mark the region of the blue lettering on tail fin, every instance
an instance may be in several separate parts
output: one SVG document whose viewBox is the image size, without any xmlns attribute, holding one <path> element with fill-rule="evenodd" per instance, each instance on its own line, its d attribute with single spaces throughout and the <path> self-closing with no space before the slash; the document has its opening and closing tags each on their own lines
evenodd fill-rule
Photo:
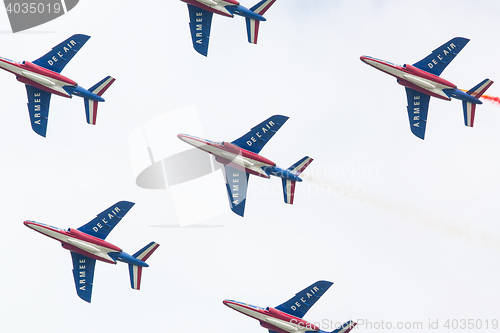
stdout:
<svg viewBox="0 0 500 333">
<path fill-rule="evenodd" d="M 316 302 L 330 287 L 334 283 L 327 281 L 318 281 L 303 290 L 299 292 L 293 297 L 284 303 L 276 307 L 276 309 L 299 318 L 302 318 L 307 312 Z"/>
</svg>

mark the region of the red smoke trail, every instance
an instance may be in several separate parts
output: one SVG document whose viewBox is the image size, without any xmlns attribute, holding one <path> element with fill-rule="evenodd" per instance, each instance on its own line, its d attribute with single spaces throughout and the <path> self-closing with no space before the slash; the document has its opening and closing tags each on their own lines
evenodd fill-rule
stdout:
<svg viewBox="0 0 500 333">
<path fill-rule="evenodd" d="M 480 97 L 491 102 L 495 104 L 500 105 L 500 97 L 485 95 L 484 95 Z"/>
<path fill-rule="evenodd" d="M 484 99 L 492 103 L 500 106 L 500 97 L 495 96 L 483 95 L 480 98 Z M 466 91 L 467 90 L 459 89 L 465 92 L 468 92 Z"/>
</svg>

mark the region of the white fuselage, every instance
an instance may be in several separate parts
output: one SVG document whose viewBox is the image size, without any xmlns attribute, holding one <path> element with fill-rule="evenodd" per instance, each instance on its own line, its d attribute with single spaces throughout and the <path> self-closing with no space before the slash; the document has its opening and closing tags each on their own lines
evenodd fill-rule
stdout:
<svg viewBox="0 0 500 333">
<path fill-rule="evenodd" d="M 306 325 L 298 325 L 299 319 L 297 319 L 297 322 L 291 322 L 287 320 L 280 319 L 260 312 L 257 307 L 256 309 L 250 308 L 248 306 L 235 304 L 231 302 L 225 303 L 225 304 L 235 310 L 258 320 L 269 324 L 287 332 L 294 333 L 309 332 L 313 331 L 311 329 L 306 327 Z"/>
<path fill-rule="evenodd" d="M 427 78 L 404 72 L 399 66 L 384 61 L 367 58 L 366 57 L 362 60 L 366 63 L 382 71 L 399 79 L 407 81 L 419 87 L 435 94 L 441 96 L 445 99 L 451 99 L 443 91 L 443 89 L 451 89 L 456 87 L 437 82 L 428 76 Z"/>
<path fill-rule="evenodd" d="M 262 168 L 267 166 L 270 167 L 274 165 L 268 162 L 265 159 L 259 160 L 244 155 L 241 151 L 237 153 L 230 152 L 222 149 L 218 143 L 214 143 L 207 140 L 185 135 L 178 135 L 180 139 L 193 146 L 216 156 L 230 161 L 235 164 L 239 165 L 243 168 L 253 171 L 253 173 L 265 178 L 269 178 L 268 174 L 264 172 Z"/>
<path fill-rule="evenodd" d="M 82 250 L 98 257 L 100 257 L 108 261 L 114 261 L 114 259 L 109 256 L 109 252 L 117 252 L 116 249 L 112 249 L 101 245 L 90 242 L 73 237 L 64 230 L 53 227 L 39 225 L 32 223 L 27 225 L 32 229 L 41 233 L 49 237 L 70 245 L 74 246 Z"/>
<path fill-rule="evenodd" d="M 214 11 L 223 13 L 227 16 L 233 16 L 233 14 L 224 7 L 226 6 L 235 4 L 231 3 L 221 0 L 193 0 L 199 3 L 209 7 L 213 9 Z"/>
<path fill-rule="evenodd" d="M 41 73 L 37 73 L 26 68 L 23 68 L 21 64 L 0 57 L 0 68 L 10 72 L 18 76 L 24 77 L 41 85 L 51 90 L 59 93 L 67 97 L 71 97 L 71 95 L 63 89 L 64 86 L 73 85 L 68 82 L 62 81 L 54 77 L 48 76 Z"/>
</svg>

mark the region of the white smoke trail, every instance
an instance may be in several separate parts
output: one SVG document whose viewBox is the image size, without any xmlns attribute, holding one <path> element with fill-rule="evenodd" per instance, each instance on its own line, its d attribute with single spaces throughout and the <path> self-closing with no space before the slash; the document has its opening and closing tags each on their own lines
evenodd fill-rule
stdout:
<svg viewBox="0 0 500 333">
<path fill-rule="evenodd" d="M 412 218 L 423 225 L 446 234 L 451 237 L 461 239 L 471 243 L 474 243 L 490 249 L 500 250 L 500 243 L 497 239 L 490 237 L 487 233 L 477 230 L 472 230 L 468 227 L 455 221 L 450 221 L 431 213 L 413 209 L 403 205 L 366 192 L 364 188 L 361 192 L 356 186 L 337 184 L 330 180 L 319 180 L 303 173 L 302 178 L 315 184 L 337 195 L 361 202 L 365 203 L 369 203 L 377 207 L 397 213 L 408 219 Z"/>
</svg>

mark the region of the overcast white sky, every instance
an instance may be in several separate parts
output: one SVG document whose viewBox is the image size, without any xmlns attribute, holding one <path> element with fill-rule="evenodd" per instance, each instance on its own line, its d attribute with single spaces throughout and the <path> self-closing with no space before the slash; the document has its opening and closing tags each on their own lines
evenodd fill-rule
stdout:
<svg viewBox="0 0 500 333">
<path fill-rule="evenodd" d="M 93 36 L 62 73 L 87 89 L 107 75 L 117 78 L 100 106 L 96 127 L 85 124 L 83 100 L 52 97 L 47 139 L 33 133 L 29 123 L 25 88 L 10 73 L 0 72 L 2 127 L 0 138 L 3 230 L 0 234 L 0 257 L 3 267 L 0 296 L 0 332 L 135 332 L 139 331 L 240 333 L 267 332 L 254 321 L 223 306 L 222 300 L 228 298 L 263 306 L 276 306 L 320 278 L 335 283 L 304 319 L 312 322 L 361 320 L 373 322 L 422 322 L 426 332 L 429 320 L 439 322 L 440 331 L 447 319 L 481 319 L 498 320 L 500 232 L 498 217 L 500 107 L 487 102 L 478 107 L 474 129 L 464 127 L 461 102 L 432 99 L 425 142 L 413 136 L 409 130 L 404 89 L 392 78 L 360 62 L 360 55 L 369 55 L 400 64 L 416 62 L 456 35 L 472 39 L 441 76 L 467 90 L 485 78 L 500 80 L 498 36 L 500 5 L 499 1 L 446 1 L 278 0 L 265 15 L 268 21 L 261 24 L 258 46 L 247 43 L 244 19 L 214 16 L 208 59 L 192 50 L 186 4 L 180 1 L 84 1 L 63 17 L 23 33 L 11 34 L 6 13 L 0 11 L 0 55 L 16 60 L 34 60 L 71 35 L 79 32 Z M 299 184 L 294 206 L 283 204 L 280 180 L 252 178 L 244 220 L 229 212 L 204 222 L 207 227 L 180 228 L 169 191 L 137 188 L 129 158 L 128 139 L 131 132 L 145 121 L 187 105 L 196 105 L 207 139 L 232 141 L 272 114 L 284 114 L 291 118 L 260 153 L 285 168 L 307 154 L 315 159 Z M 127 265 L 97 262 L 92 305 L 77 298 L 71 271 L 71 255 L 56 242 L 24 227 L 22 221 L 28 219 L 63 227 L 77 228 L 120 199 L 137 203 L 107 239 L 131 254 L 153 240 L 161 244 L 144 271 L 141 292 L 130 289 Z M 491 87 L 488 94 L 500 96 L 500 81 Z M 193 209 L 201 198 L 193 196 Z"/>
</svg>

